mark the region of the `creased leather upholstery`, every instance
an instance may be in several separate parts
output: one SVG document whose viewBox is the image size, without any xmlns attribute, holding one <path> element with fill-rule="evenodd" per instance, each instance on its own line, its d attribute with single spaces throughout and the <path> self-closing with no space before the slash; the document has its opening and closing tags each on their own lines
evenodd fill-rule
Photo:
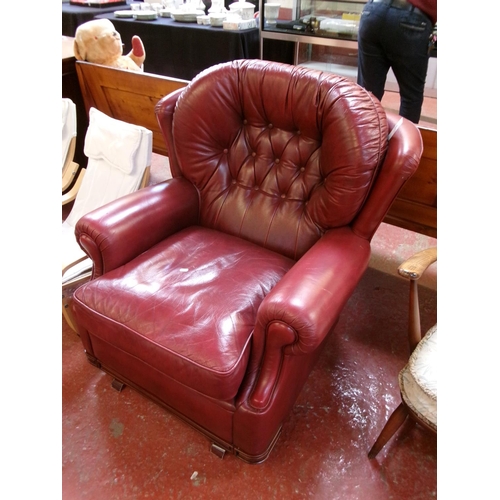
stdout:
<svg viewBox="0 0 500 500">
<path fill-rule="evenodd" d="M 350 295 L 369 264 L 370 239 L 401 187 L 417 167 L 423 145 L 416 127 L 406 120 L 388 145 L 387 134 L 397 120 L 385 114 L 379 102 L 359 86 L 340 77 L 277 63 L 251 60 L 221 64 L 202 73 L 186 87 L 163 98 L 156 107 L 158 121 L 168 147 L 173 179 L 123 198 L 80 219 L 76 229 L 76 239 L 94 261 L 94 279 L 74 292 L 74 310 L 83 344 L 90 361 L 169 408 L 223 447 L 250 462 L 264 461 L 272 449 L 281 428 Z"/>
<path fill-rule="evenodd" d="M 292 260 L 240 239 L 196 226 L 192 226 L 174 234 L 135 259 L 132 265 L 127 265 L 105 274 L 94 286 L 85 288 L 79 296 L 92 311 L 120 324 L 120 335 L 112 323 L 108 328 L 96 330 L 95 335 L 122 350 L 135 353 L 157 370 L 168 373 L 171 377 L 186 385 L 194 384 L 198 391 L 210 397 L 227 400 L 235 397 L 245 374 L 256 313 L 261 301 L 292 266 Z M 168 318 L 168 328 L 157 319 Z M 141 301 L 133 300 L 140 293 Z"/>
</svg>

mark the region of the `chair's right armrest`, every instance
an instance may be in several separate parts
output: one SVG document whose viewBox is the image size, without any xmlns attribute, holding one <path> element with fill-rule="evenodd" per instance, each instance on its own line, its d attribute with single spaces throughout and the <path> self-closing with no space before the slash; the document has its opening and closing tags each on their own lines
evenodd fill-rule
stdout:
<svg viewBox="0 0 500 500">
<path fill-rule="evenodd" d="M 418 281 L 431 264 L 437 261 L 437 248 L 433 247 L 421 251 L 411 256 L 400 265 L 398 269 L 398 273 L 409 280 L 410 284 L 409 307 L 409 317 L 408 334 L 410 349 L 412 353 L 422 339 L 423 333 L 421 328 L 420 315 L 420 311 L 418 295 Z"/>
<path fill-rule="evenodd" d="M 433 247 L 421 251 L 413 255 L 400 265 L 397 272 L 402 276 L 414 280 L 418 280 L 430 265 L 437 261 L 437 247 Z"/>
<path fill-rule="evenodd" d="M 176 178 L 139 190 L 116 200 L 83 216 L 76 224 L 75 235 L 80 246 L 93 261 L 93 279 L 124 264 L 170 235 L 184 228 L 198 223 L 199 205 L 198 193 L 195 187 L 183 178 Z"/>
</svg>

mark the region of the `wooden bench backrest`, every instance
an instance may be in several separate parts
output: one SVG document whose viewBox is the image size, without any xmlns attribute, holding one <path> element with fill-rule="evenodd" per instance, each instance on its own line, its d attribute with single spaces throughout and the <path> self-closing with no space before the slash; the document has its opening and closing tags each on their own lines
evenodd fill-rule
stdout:
<svg viewBox="0 0 500 500">
<path fill-rule="evenodd" d="M 153 135 L 153 152 L 168 156 L 168 152 L 155 115 L 155 106 L 160 99 L 173 91 L 186 86 L 189 81 L 147 73 L 129 71 L 103 66 L 81 61 L 76 61 L 76 69 L 85 107 L 88 115 L 89 107 L 94 107 L 112 117 L 126 122 L 143 126 L 152 131 Z"/>
<path fill-rule="evenodd" d="M 405 185 L 389 210 L 384 222 L 432 237 L 437 239 L 437 131 L 425 128 L 420 128 L 424 146 L 423 153 L 418 169 Z"/>
</svg>

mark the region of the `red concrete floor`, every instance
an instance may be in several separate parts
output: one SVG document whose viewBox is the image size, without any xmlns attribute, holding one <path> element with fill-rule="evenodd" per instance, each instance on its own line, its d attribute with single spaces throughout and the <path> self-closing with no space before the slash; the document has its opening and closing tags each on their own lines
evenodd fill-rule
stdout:
<svg viewBox="0 0 500 500">
<path fill-rule="evenodd" d="M 67 500 L 91 499 L 120 500 L 154 498 L 171 499 L 227 498 L 284 499 L 291 498 L 397 500 L 434 498 L 437 493 L 437 451 L 436 438 L 417 426 L 405 425 L 374 460 L 367 459 L 367 453 L 392 410 L 399 404 L 397 376 L 408 355 L 406 328 L 407 285 L 404 280 L 370 268 L 351 299 L 283 428 L 281 435 L 267 462 L 250 466 L 230 454 L 221 459 L 210 453 L 208 440 L 183 422 L 130 388 L 118 392 L 111 387 L 112 378 L 87 362 L 79 337 L 63 322 L 62 439 L 62 499 Z M 436 293 L 424 287 L 421 304 L 425 328 L 436 321 Z"/>
</svg>

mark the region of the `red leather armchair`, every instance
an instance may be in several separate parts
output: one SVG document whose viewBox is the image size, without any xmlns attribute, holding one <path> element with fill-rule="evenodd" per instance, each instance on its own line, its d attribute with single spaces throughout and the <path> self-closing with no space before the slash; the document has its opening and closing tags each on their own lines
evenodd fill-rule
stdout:
<svg viewBox="0 0 500 500">
<path fill-rule="evenodd" d="M 93 279 L 75 292 L 74 309 L 83 346 L 90 362 L 157 401 L 207 435 L 215 452 L 229 451 L 249 462 L 260 462 L 268 456 L 289 413 L 340 314 L 369 263 L 370 240 L 402 186 L 418 166 L 422 150 L 421 134 L 413 124 L 403 118 L 389 142 L 388 135 L 400 117 L 387 116 L 378 101 L 362 88 L 344 78 L 307 69 L 259 60 L 243 60 L 220 65 L 203 72 L 186 87 L 161 99 L 155 110 L 168 147 L 173 179 L 142 190 L 84 216 L 76 226 L 76 239 L 94 262 Z"/>
</svg>

